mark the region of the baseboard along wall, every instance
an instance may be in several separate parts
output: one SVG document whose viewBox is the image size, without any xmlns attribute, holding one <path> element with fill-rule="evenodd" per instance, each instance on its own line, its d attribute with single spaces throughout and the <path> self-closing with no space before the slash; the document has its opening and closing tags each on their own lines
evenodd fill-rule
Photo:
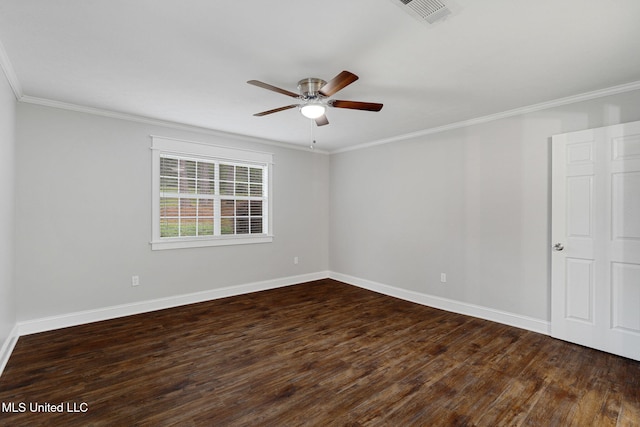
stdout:
<svg viewBox="0 0 640 427">
<path fill-rule="evenodd" d="M 0 375 L 1 375 L 20 336 L 49 331 L 94 322 L 170 308 L 201 302 L 293 285 L 321 279 L 329 278 L 379 293 L 427 306 L 508 325 L 547 335 L 550 335 L 550 322 L 516 314 L 417 292 L 396 287 L 332 271 L 319 272 L 233 286 L 205 291 L 90 310 L 18 322 L 0 349 Z"/>
<path fill-rule="evenodd" d="M 330 272 L 330 278 L 352 285 L 408 301 L 435 308 L 496 322 L 547 335 L 550 335 L 550 322 L 521 315 L 463 302 L 404 289 L 336 272 Z"/>
<path fill-rule="evenodd" d="M 313 273 L 232 286 L 156 299 L 89 310 L 49 317 L 18 322 L 18 331 L 20 336 L 47 331 L 94 322 L 106 320 L 185 305 L 234 296 L 292 285 L 321 279 L 329 277 L 329 272 L 323 271 Z"/>
<path fill-rule="evenodd" d="M 0 348 L 0 376 L 4 370 L 4 369 L 19 338 L 17 324 L 9 334 Z"/>
</svg>

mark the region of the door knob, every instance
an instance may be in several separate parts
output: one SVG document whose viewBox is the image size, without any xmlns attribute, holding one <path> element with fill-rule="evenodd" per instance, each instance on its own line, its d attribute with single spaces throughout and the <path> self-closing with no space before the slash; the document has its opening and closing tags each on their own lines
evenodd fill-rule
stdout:
<svg viewBox="0 0 640 427">
<path fill-rule="evenodd" d="M 555 251 L 562 251 L 564 248 L 564 246 L 560 243 L 556 243 L 553 247 Z"/>
</svg>

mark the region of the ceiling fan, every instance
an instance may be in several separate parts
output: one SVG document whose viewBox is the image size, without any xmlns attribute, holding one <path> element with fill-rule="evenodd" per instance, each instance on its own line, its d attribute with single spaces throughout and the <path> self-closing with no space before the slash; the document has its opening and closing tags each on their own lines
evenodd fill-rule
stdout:
<svg viewBox="0 0 640 427">
<path fill-rule="evenodd" d="M 300 93 L 296 93 L 283 89 L 255 80 L 250 80 L 246 83 L 276 92 L 298 99 L 301 102 L 254 114 L 258 117 L 294 108 L 299 107 L 302 114 L 306 117 L 314 120 L 318 126 L 330 124 L 325 114 L 326 107 L 341 108 L 371 111 L 380 111 L 384 104 L 377 103 L 329 99 L 329 98 L 340 90 L 357 80 L 358 76 L 348 71 L 343 71 L 328 82 L 318 78 L 306 78 L 299 81 L 297 86 Z"/>
</svg>

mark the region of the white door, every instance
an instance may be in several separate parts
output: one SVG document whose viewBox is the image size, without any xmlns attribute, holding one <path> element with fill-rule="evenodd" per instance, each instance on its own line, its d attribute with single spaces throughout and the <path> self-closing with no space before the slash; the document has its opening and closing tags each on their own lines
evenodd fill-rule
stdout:
<svg viewBox="0 0 640 427">
<path fill-rule="evenodd" d="M 554 337 L 634 359 L 640 361 L 640 122 L 624 124 L 558 135 L 552 138 L 552 272 L 551 333 Z"/>
</svg>

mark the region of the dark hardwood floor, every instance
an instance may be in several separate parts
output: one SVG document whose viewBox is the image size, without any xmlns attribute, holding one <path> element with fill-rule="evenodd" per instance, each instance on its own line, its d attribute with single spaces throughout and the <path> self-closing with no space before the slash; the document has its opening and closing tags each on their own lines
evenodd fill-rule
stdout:
<svg viewBox="0 0 640 427">
<path fill-rule="evenodd" d="M 131 426 L 291 426 L 306 425 L 329 426 L 521 426 L 640 426 L 640 363 L 557 340 L 536 333 L 406 302 L 330 280 L 315 282 L 21 337 L 0 380 L 0 426 Z M 42 411 L 62 408 L 64 413 Z"/>
</svg>

